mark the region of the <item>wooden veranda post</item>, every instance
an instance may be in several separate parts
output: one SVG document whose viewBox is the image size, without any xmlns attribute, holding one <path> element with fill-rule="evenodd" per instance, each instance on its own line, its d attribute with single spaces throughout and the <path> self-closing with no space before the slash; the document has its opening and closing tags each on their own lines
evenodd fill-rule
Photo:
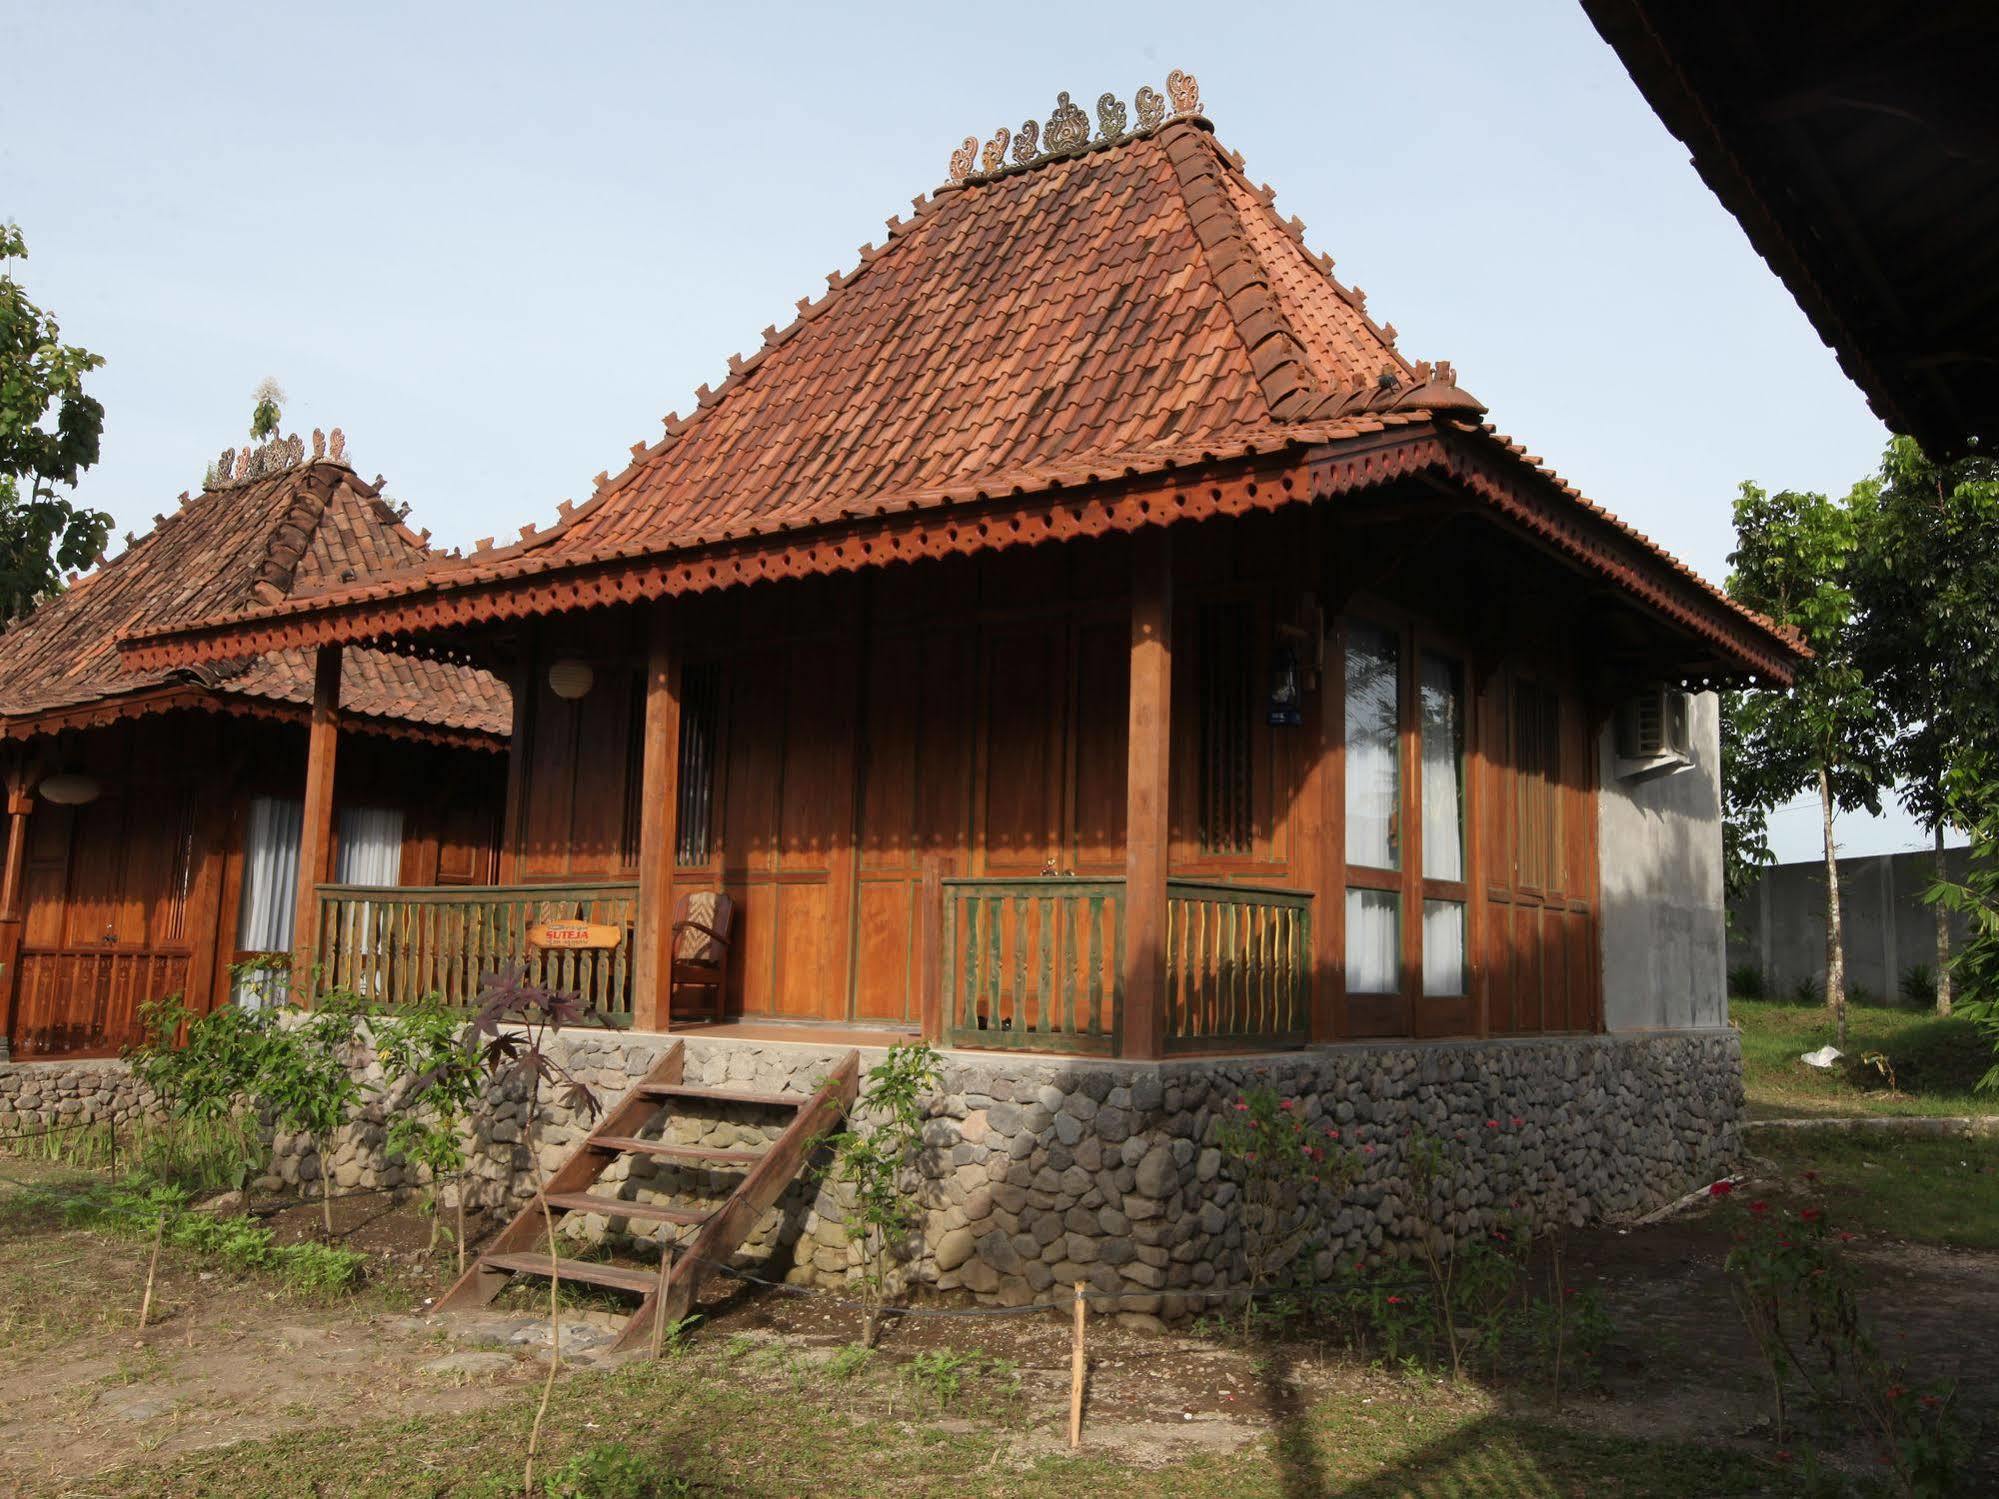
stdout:
<svg viewBox="0 0 1999 1499">
<path fill-rule="evenodd" d="M 29 815 L 33 805 L 33 792 L 24 771 L 17 769 L 9 774 L 6 784 L 7 825 L 4 868 L 0 868 L 0 1061 L 8 1060 L 17 984 L 18 959 L 23 927 L 23 879 Z"/>
<path fill-rule="evenodd" d="M 1167 895 L 1172 641 L 1172 565 L 1170 532 L 1152 527 L 1135 535 L 1132 583 L 1126 841 L 1126 931 L 1122 1009 L 1122 1055 L 1147 1059 L 1162 1055 L 1166 985 Z"/>
<path fill-rule="evenodd" d="M 678 798 L 680 694 L 680 663 L 669 600 L 655 602 L 649 632 L 642 752 L 641 811 L 637 907 L 633 957 L 633 1026 L 637 1030 L 664 1031 L 670 1028 L 670 986 Z"/>
<path fill-rule="evenodd" d="M 340 683 L 343 651 L 339 645 L 327 645 L 316 651 L 314 694 L 310 722 L 293 933 L 292 994 L 302 1002 L 310 1001 L 316 956 L 318 916 L 318 887 L 332 876 L 335 764 L 338 744 Z"/>
</svg>

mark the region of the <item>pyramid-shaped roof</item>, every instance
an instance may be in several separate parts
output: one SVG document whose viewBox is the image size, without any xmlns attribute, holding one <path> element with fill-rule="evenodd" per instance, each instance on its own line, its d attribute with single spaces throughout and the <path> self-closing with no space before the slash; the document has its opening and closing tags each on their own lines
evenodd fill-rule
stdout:
<svg viewBox="0 0 1999 1499">
<path fill-rule="evenodd" d="M 0 733 L 22 735 L 59 722 L 83 721 L 94 705 L 113 711 L 182 699 L 189 688 L 260 703 L 303 705 L 311 701 L 313 673 L 308 654 L 290 650 L 205 666 L 198 671 L 131 667 L 120 659 L 116 643 L 123 634 L 169 629 L 185 621 L 283 601 L 300 591 L 350 586 L 386 572 L 423 566 L 431 554 L 372 485 L 362 482 L 343 461 L 303 458 L 296 438 L 267 444 L 241 480 L 216 476 L 201 494 L 155 520 L 155 528 L 0 634 Z M 508 690 L 488 674 L 466 667 L 359 649 L 344 659 L 342 708 L 371 719 L 503 737 L 511 727 Z"/>
<path fill-rule="evenodd" d="M 1441 437 L 1507 471 L 1495 484 L 1532 486 L 1581 560 L 1605 574 L 1657 571 L 1679 622 L 1708 621 L 1726 653 L 1781 675 L 1791 645 L 1478 422 L 1485 408 L 1458 386 L 1450 365 L 1410 361 L 1349 288 L 1217 141 L 1187 81 L 1168 120 L 1156 100 L 1129 134 L 1098 105 L 1103 131 L 1009 164 L 997 139 L 973 172 L 974 141 L 954 159 L 958 179 L 890 222 L 887 240 L 775 328 L 683 417 L 671 413 L 657 442 L 634 444 L 629 463 L 546 530 L 523 526 L 520 541 L 354 585 L 338 585 L 131 643 L 134 660 L 194 660 L 227 644 L 291 645 L 418 635 L 505 617 L 936 553 L 941 544 L 965 550 L 1001 527 L 978 518 L 1032 498 L 1266 455 L 1409 439 L 1392 461 L 1371 458 L 1360 483 L 1448 463 Z M 871 542 L 869 528 L 928 526 L 927 550 Z M 958 535 L 960 513 L 981 537 Z"/>
</svg>

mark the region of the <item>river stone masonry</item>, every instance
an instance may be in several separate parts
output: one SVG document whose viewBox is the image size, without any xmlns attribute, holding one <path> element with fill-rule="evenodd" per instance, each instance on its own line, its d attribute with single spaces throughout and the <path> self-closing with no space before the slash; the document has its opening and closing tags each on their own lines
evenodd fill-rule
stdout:
<svg viewBox="0 0 1999 1499">
<path fill-rule="evenodd" d="M 49 1130 L 69 1130 L 80 1126 L 109 1124 L 125 1127 L 158 1113 L 152 1091 L 140 1084 L 123 1062 L 115 1059 L 85 1060 L 0 1063 L 0 1138 L 38 1136 Z"/>
<path fill-rule="evenodd" d="M 1484 1231 L 1505 1216 L 1584 1222 L 1632 1218 L 1721 1173 L 1738 1155 L 1743 1112 L 1738 1038 L 1727 1029 L 1644 1035 L 1342 1046 L 1238 1059 L 1152 1063 L 957 1052 L 943 1054 L 943 1079 L 908 1186 L 924 1207 L 895 1294 L 960 1293 L 980 1302 L 1012 1306 L 1057 1296 L 1078 1280 L 1120 1299 L 1095 1303 L 1140 1324 L 1186 1318 L 1218 1305 L 1247 1278 L 1236 1175 L 1214 1143 L 1220 1121 L 1250 1087 L 1267 1085 L 1354 1155 L 1360 1177 L 1338 1200 L 1303 1204 L 1283 1230 L 1320 1279 L 1354 1259 L 1408 1253 L 1426 1220 L 1412 1201 L 1402 1153 L 1417 1128 L 1444 1139 L 1451 1163 L 1429 1213 L 1446 1239 Z M 861 1251 L 847 1239 L 840 1191 L 806 1174 L 767 1215 L 735 1261 L 740 1269 L 796 1285 L 838 1289 L 856 1272 Z M 764 1091 L 811 1091 L 841 1053 L 817 1046 L 686 1037 L 686 1081 Z M 524 1143 L 525 1098 L 495 1095 L 477 1125 L 471 1174 L 474 1202 L 526 1202 L 534 1187 Z M 572 1031 L 551 1047 L 607 1106 L 654 1063 L 670 1037 Z M 719 1202 L 733 1178 L 622 1160 L 594 1190 L 693 1205 Z M 732 1106 L 682 1116 L 667 1127 L 672 1137 L 719 1147 L 773 1136 L 786 1120 L 769 1111 Z M 379 1158 L 380 1119 L 352 1129 L 330 1158 L 336 1185 L 395 1186 L 402 1169 Z M 544 1171 L 564 1161 L 590 1127 L 574 1109 L 544 1100 L 538 1145 Z M 563 1230 L 589 1239 L 607 1230 L 642 1235 L 650 1226 L 572 1214 Z M 285 1181 L 313 1180 L 299 1141 L 279 1141 Z M 863 1072 L 885 1054 L 863 1048 Z"/>
</svg>

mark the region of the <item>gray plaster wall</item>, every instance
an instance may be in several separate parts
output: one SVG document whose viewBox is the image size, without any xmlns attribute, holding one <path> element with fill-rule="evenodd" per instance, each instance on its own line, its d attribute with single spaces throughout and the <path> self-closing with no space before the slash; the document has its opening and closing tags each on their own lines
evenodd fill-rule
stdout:
<svg viewBox="0 0 1999 1499">
<path fill-rule="evenodd" d="M 1645 781 L 1626 781 L 1617 775 L 1614 728 L 1607 727 L 1600 738 L 1599 855 L 1602 899 L 1601 946 L 1606 1028 L 1612 1032 L 1703 1028 L 1727 1024 L 1725 926 L 1720 787 L 1719 704 L 1713 693 L 1694 695 L 1689 727 L 1695 762 L 1691 768 Z"/>
<path fill-rule="evenodd" d="M 1902 975 L 1915 964 L 1937 969 L 1935 911 L 1921 899 L 1936 877 L 1934 852 L 1918 851 L 1888 855 L 1839 859 L 1846 971 L 1849 990 L 1881 1001 L 1897 998 Z M 1760 971 L 1767 992 L 1777 997 L 1808 979 L 1822 991 L 1826 974 L 1826 878 L 1823 860 L 1808 860 L 1769 867 L 1729 910 L 1728 959 L 1730 968 L 1745 967 Z M 1948 878 L 1964 878 L 1969 849 L 1946 849 L 1945 865 Z M 1960 948 L 1967 934 L 1964 917 L 1949 917 L 1952 950 Z"/>
</svg>

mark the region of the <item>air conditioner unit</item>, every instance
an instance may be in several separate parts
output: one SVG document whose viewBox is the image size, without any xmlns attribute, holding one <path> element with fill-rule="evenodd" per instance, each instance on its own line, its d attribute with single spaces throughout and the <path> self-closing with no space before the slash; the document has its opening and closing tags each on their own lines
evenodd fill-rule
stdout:
<svg viewBox="0 0 1999 1499">
<path fill-rule="evenodd" d="M 1623 701 L 1616 718 L 1616 775 L 1623 780 L 1643 781 L 1693 768 L 1691 740 L 1691 694 L 1662 683 L 1652 684 Z"/>
</svg>

